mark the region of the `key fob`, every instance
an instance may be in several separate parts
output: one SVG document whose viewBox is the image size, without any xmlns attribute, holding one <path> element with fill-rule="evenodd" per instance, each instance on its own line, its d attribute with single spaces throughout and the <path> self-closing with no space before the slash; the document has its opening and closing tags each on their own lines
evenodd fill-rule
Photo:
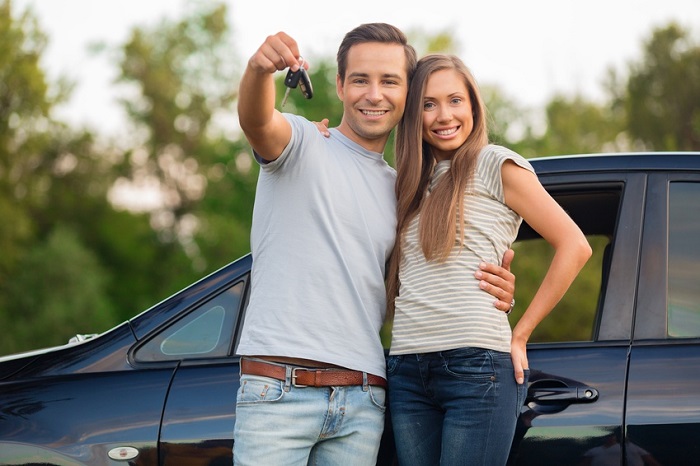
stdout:
<svg viewBox="0 0 700 466">
<path fill-rule="evenodd" d="M 306 70 L 303 66 L 304 63 L 302 58 L 300 67 L 295 73 L 290 69 L 287 73 L 284 82 L 285 86 L 291 89 L 299 86 L 301 91 L 305 98 L 311 99 L 313 95 L 313 88 L 308 74 Z"/>
<path fill-rule="evenodd" d="M 303 95 L 307 99 L 311 99 L 313 96 L 313 88 L 308 74 L 306 70 L 302 67 L 299 74 L 300 76 L 298 84 Z"/>
<path fill-rule="evenodd" d="M 294 72 L 290 69 L 289 69 L 284 81 L 285 86 L 292 88 L 296 88 L 299 82 L 302 73 L 303 67 L 300 67 L 299 71 Z"/>
</svg>

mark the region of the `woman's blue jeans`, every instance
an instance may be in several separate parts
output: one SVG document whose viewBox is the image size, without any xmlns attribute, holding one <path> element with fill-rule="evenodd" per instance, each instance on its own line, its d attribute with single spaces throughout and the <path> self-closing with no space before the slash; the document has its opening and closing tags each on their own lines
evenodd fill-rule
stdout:
<svg viewBox="0 0 700 466">
<path fill-rule="evenodd" d="M 526 396 L 529 371 L 525 370 L 525 383 L 517 385 L 510 354 L 481 348 L 461 348 L 442 352 L 391 356 L 387 360 L 389 406 L 399 462 L 402 466 L 415 465 L 427 466 L 440 465 L 506 465 L 518 417 Z"/>
</svg>

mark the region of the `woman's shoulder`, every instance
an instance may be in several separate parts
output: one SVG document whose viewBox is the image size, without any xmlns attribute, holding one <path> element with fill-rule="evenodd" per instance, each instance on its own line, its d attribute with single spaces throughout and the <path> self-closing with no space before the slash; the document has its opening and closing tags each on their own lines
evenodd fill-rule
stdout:
<svg viewBox="0 0 700 466">
<path fill-rule="evenodd" d="M 481 154 L 491 157 L 501 158 L 522 157 L 521 155 L 510 149 L 504 146 L 496 144 L 487 144 L 481 149 Z"/>
<path fill-rule="evenodd" d="M 518 165 L 531 171 L 534 171 L 530 163 L 523 156 L 508 148 L 497 144 L 488 144 L 482 148 L 479 159 L 481 163 L 491 167 L 500 167 L 507 160 L 511 160 Z"/>
</svg>

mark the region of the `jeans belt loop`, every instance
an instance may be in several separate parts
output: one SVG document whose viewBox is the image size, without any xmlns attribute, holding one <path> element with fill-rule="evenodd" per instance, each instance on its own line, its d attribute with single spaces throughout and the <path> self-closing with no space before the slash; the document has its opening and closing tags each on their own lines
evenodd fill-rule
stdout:
<svg viewBox="0 0 700 466">
<path fill-rule="evenodd" d="M 284 391 L 289 393 L 291 385 L 294 385 L 294 378 L 296 377 L 293 368 L 292 370 L 292 366 L 286 365 L 285 368 L 285 372 Z"/>
<path fill-rule="evenodd" d="M 363 391 L 366 392 L 369 390 L 368 377 L 367 373 L 365 372 L 362 373 L 363 377 L 363 381 L 362 388 L 363 386 Z"/>
</svg>

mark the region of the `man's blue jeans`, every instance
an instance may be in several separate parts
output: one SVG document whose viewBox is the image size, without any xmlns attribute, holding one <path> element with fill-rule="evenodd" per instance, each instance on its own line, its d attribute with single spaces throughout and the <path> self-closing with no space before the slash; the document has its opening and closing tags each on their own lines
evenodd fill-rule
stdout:
<svg viewBox="0 0 700 466">
<path fill-rule="evenodd" d="M 415 465 L 504 465 L 507 460 L 515 429 L 517 419 L 526 396 L 528 371 L 524 385 L 516 384 L 510 354 L 477 348 L 461 348 L 454 350 L 431 353 L 391 356 L 387 360 L 389 406 L 399 462 L 402 466 Z"/>
<path fill-rule="evenodd" d="M 384 426 L 386 389 L 375 386 L 321 387 L 295 387 L 285 382 L 270 378 L 243 374 L 237 396 L 236 419 L 234 431 L 234 464 L 238 466 L 255 465 L 375 465 Z"/>
</svg>

